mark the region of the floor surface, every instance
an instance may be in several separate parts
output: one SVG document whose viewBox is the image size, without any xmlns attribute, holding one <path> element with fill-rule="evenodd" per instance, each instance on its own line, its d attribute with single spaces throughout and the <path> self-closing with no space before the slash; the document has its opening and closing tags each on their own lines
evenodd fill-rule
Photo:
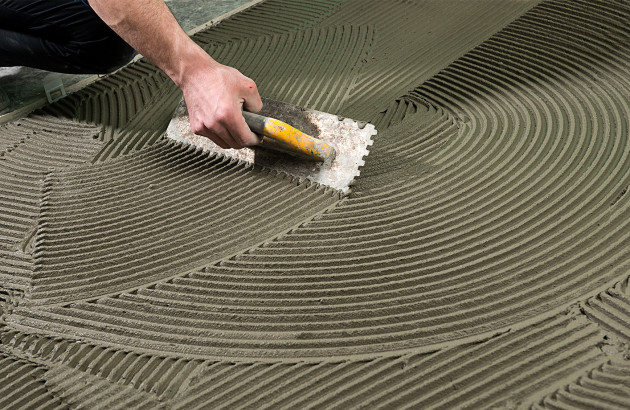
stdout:
<svg viewBox="0 0 630 410">
<path fill-rule="evenodd" d="M 627 408 L 630 398 L 630 99 L 630 3 L 626 0 L 268 0 L 192 36 L 207 52 L 255 79 L 263 96 L 372 123 L 379 130 L 348 193 L 208 152 L 162 137 L 182 94 L 163 73 L 141 60 L 21 119 L 0 125 L 0 408 L 326 408 L 514 409 Z"/>
</svg>

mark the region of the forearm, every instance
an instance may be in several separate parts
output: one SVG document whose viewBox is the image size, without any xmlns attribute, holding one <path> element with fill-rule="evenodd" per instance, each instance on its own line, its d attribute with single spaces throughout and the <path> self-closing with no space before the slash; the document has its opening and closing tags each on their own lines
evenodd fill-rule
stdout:
<svg viewBox="0 0 630 410">
<path fill-rule="evenodd" d="M 194 71 L 208 69 L 217 64 L 212 58 L 190 39 L 180 26 L 166 5 L 163 0 L 90 0 L 90 5 L 100 18 L 137 51 L 164 71 L 178 86 L 182 87 L 184 80 L 195 76 Z"/>
<path fill-rule="evenodd" d="M 103 21 L 136 50 L 160 68 L 182 89 L 189 113 L 191 128 L 194 133 L 208 137 L 223 148 L 240 148 L 258 143 L 258 137 L 247 127 L 241 111 L 244 108 L 255 113 L 261 109 L 262 103 L 255 83 L 235 69 L 218 63 L 188 37 L 179 25 L 163 0 L 89 0 L 91 6 Z"/>
</svg>

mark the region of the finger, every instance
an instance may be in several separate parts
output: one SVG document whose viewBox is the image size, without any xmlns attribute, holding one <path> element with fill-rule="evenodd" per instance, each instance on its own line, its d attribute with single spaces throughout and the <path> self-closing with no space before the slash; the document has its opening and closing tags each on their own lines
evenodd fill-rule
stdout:
<svg viewBox="0 0 630 410">
<path fill-rule="evenodd" d="M 241 131 L 227 123 L 226 126 L 222 127 L 220 136 L 226 144 L 227 144 L 233 149 L 240 149 L 246 146 L 249 141 L 243 141 L 238 133 Z M 239 116 L 243 124 L 249 133 L 251 133 L 244 119 L 239 110 L 236 115 L 237 117 L 237 124 L 238 122 L 238 118 Z M 255 136 L 253 137 L 257 140 Z"/>
<path fill-rule="evenodd" d="M 251 82 L 244 98 L 243 107 L 246 111 L 255 113 L 259 112 L 262 108 L 263 104 L 255 83 L 250 80 Z"/>
<path fill-rule="evenodd" d="M 206 136 L 208 138 L 221 148 L 224 149 L 230 149 L 230 146 L 217 136 L 213 134 L 212 135 Z"/>
<path fill-rule="evenodd" d="M 233 126 L 234 127 L 230 128 L 232 136 L 237 142 L 241 143 L 243 147 L 248 146 L 258 145 L 260 142 L 260 137 L 253 133 L 247 124 L 243 116 L 239 110 L 233 122 Z"/>
<path fill-rule="evenodd" d="M 222 149 L 241 148 L 231 135 L 226 129 L 222 128 L 215 128 L 215 130 L 211 130 L 207 128 L 205 128 L 202 133 L 198 134 L 210 139 Z"/>
</svg>

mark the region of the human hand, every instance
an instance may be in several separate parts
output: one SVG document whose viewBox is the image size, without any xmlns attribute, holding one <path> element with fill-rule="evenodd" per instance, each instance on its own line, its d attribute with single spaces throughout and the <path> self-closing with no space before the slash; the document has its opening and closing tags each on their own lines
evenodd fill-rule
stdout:
<svg viewBox="0 0 630 410">
<path fill-rule="evenodd" d="M 215 62 L 204 69 L 196 70 L 182 85 L 189 116 L 191 129 L 195 134 L 207 137 L 223 149 L 232 148 L 238 149 L 258 144 L 260 139 L 249 129 L 241 112 L 243 108 L 251 112 L 259 112 L 263 105 L 255 83 L 236 69 Z"/>
<path fill-rule="evenodd" d="M 218 63 L 210 56 L 183 31 L 163 0 L 90 0 L 90 5 L 103 21 L 141 54 L 160 68 L 182 89 L 189 113 L 191 129 L 195 133 L 209 138 L 223 148 L 239 148 L 256 144 L 260 141 L 249 129 L 241 113 L 242 108 L 252 112 L 258 112 L 263 105 L 254 82 L 235 69 Z"/>
</svg>

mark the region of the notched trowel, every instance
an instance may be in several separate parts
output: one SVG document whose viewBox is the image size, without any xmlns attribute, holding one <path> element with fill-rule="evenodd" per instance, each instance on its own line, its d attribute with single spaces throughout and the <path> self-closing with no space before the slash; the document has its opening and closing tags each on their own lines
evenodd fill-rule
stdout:
<svg viewBox="0 0 630 410">
<path fill-rule="evenodd" d="M 185 102 L 181 101 L 167 129 L 167 137 L 193 144 L 206 150 L 216 152 L 248 162 L 303 178 L 347 192 L 353 180 L 359 173 L 359 168 L 364 162 L 364 157 L 369 153 L 367 147 L 372 144 L 372 138 L 377 132 L 373 125 L 341 118 L 336 115 L 299 107 L 294 105 L 263 98 L 263 109 L 256 115 L 244 113 L 247 122 L 252 130 L 263 137 L 260 146 L 238 150 L 222 149 L 208 139 L 193 134 L 190 128 Z"/>
<path fill-rule="evenodd" d="M 336 151 L 332 144 L 311 136 L 288 124 L 275 118 L 265 116 L 244 111 L 243 115 L 250 129 L 261 137 L 261 147 L 277 150 L 308 161 L 332 162 L 336 155 Z"/>
</svg>

